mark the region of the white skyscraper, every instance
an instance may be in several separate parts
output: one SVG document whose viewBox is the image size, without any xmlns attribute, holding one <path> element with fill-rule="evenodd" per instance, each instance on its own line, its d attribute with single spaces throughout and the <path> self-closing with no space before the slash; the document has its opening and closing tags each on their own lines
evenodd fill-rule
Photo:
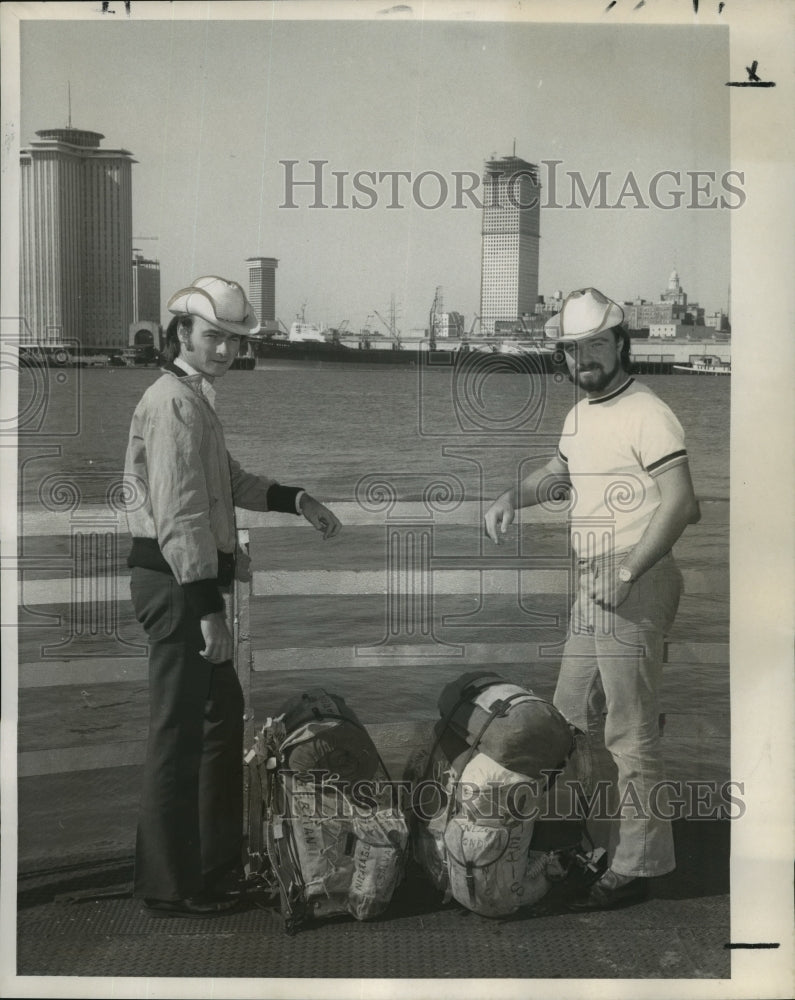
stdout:
<svg viewBox="0 0 795 1000">
<path fill-rule="evenodd" d="M 538 297 L 541 187 L 536 166 L 515 156 L 507 156 L 486 162 L 483 179 L 483 201 L 480 317 L 481 333 L 493 336 L 497 320 L 513 322 L 525 313 L 533 315 Z"/>
<path fill-rule="evenodd" d="M 276 281 L 275 272 L 278 266 L 278 259 L 270 257 L 253 257 L 247 259 L 249 274 L 249 299 L 261 325 L 270 324 L 275 320 L 276 296 Z"/>
<path fill-rule="evenodd" d="M 125 347 L 133 312 L 131 164 L 135 162 L 128 150 L 100 150 L 101 133 L 66 127 L 37 131 L 38 139 L 21 151 L 21 251 L 20 274 L 21 342 L 44 345 L 75 341 L 84 347 L 103 348 Z"/>
</svg>

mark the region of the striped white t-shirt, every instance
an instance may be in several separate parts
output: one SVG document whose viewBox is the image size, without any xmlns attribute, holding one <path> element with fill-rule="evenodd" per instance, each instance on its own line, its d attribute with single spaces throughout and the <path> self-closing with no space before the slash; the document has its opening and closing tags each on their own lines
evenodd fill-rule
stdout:
<svg viewBox="0 0 795 1000">
<path fill-rule="evenodd" d="M 655 479 L 660 473 L 687 460 L 683 429 L 671 409 L 649 388 L 629 377 L 625 383 L 608 396 L 596 399 L 584 398 L 570 410 L 564 422 L 558 449 L 559 458 L 567 464 L 572 487 L 570 526 L 573 547 L 579 558 L 587 558 L 628 551 L 638 542 L 660 502 L 660 494 Z"/>
</svg>

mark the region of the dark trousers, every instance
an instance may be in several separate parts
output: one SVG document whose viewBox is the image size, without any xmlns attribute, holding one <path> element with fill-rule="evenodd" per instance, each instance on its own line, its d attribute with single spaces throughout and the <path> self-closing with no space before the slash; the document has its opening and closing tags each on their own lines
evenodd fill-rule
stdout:
<svg viewBox="0 0 795 1000">
<path fill-rule="evenodd" d="M 243 693 L 231 661 L 215 666 L 199 655 L 204 646 L 199 619 L 187 608 L 181 587 L 170 575 L 134 566 L 131 573 L 131 593 L 135 613 L 149 636 L 149 731 L 136 843 L 134 896 L 170 900 L 192 897 L 209 887 L 214 877 L 241 865 L 243 808 Z"/>
</svg>

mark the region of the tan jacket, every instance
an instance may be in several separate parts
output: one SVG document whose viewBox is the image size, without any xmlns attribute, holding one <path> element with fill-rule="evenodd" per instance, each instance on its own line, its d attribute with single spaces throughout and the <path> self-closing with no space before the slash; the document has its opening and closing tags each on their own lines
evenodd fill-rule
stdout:
<svg viewBox="0 0 795 1000">
<path fill-rule="evenodd" d="M 234 506 L 263 511 L 268 510 L 268 488 L 278 485 L 275 480 L 246 473 L 227 453 L 222 426 L 213 408 L 201 393 L 201 375 L 180 376 L 169 370 L 147 389 L 133 414 L 126 457 L 124 475 L 127 491 L 127 520 L 132 539 L 154 539 L 179 584 L 217 579 L 219 553 L 234 553 L 236 545 Z"/>
</svg>

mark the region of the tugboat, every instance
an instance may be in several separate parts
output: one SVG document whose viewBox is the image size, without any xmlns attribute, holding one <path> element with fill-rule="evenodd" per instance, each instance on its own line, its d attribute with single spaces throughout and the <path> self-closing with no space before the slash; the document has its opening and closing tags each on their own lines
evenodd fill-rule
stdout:
<svg viewBox="0 0 795 1000">
<path fill-rule="evenodd" d="M 690 355 L 688 364 L 672 364 L 673 372 L 696 375 L 731 376 L 731 361 L 724 361 L 716 355 L 706 354 L 704 355 Z"/>
</svg>

